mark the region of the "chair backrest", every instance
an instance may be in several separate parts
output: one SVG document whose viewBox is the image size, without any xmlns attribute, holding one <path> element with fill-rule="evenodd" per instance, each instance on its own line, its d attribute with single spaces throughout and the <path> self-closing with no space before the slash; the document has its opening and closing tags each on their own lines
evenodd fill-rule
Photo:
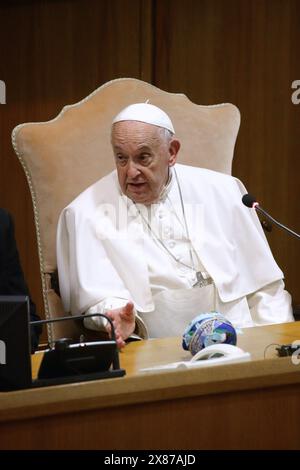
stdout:
<svg viewBox="0 0 300 470">
<path fill-rule="evenodd" d="M 132 103 L 149 101 L 165 110 L 171 117 L 176 133 L 182 144 L 178 162 L 211 169 L 230 174 L 234 148 L 240 122 L 240 111 L 232 104 L 204 106 L 194 104 L 183 94 L 168 93 L 138 79 L 122 78 L 106 83 L 80 102 L 64 107 L 57 117 L 47 122 L 19 124 L 13 131 L 12 140 L 14 149 L 24 169 L 32 196 L 36 229 L 46 319 L 55 318 L 65 313 L 59 296 L 54 291 L 51 279 L 57 268 L 55 243 L 57 222 L 61 210 L 86 188 L 113 169 L 114 164 L 110 142 L 111 123 L 114 116 L 123 108 Z M 74 336 L 79 332 L 71 321 L 48 325 L 48 335 L 50 342 L 62 336 Z"/>
</svg>

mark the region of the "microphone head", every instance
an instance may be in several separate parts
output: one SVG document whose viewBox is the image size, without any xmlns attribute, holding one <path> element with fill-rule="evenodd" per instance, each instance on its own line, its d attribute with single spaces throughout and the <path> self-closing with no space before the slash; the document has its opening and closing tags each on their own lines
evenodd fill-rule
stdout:
<svg viewBox="0 0 300 470">
<path fill-rule="evenodd" d="M 249 194 L 245 194 L 242 198 L 242 201 L 244 205 L 250 208 L 252 208 L 254 203 L 257 203 L 256 198 Z"/>
<path fill-rule="evenodd" d="M 231 322 L 224 317 L 220 312 L 209 312 L 200 314 L 191 321 L 184 332 L 182 342 L 182 346 L 184 350 L 189 350 L 193 356 L 202 349 L 213 344 L 220 343 L 225 343 L 233 345 L 236 345 L 237 339 L 236 331 Z"/>
</svg>

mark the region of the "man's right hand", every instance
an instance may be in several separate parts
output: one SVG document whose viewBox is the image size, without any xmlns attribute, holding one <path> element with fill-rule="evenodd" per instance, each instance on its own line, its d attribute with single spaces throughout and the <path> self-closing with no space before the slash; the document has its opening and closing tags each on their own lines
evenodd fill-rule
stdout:
<svg viewBox="0 0 300 470">
<path fill-rule="evenodd" d="M 133 303 L 129 301 L 124 307 L 119 308 L 110 310 L 106 312 L 106 315 L 112 320 L 115 330 L 117 346 L 121 349 L 125 346 L 125 340 L 134 332 L 135 328 L 135 320 L 134 307 Z M 107 327 L 108 332 L 110 333 L 110 324 Z"/>
</svg>

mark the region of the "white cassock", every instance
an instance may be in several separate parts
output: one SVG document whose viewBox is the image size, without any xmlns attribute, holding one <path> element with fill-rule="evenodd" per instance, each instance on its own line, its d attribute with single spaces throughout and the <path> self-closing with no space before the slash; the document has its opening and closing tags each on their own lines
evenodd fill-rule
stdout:
<svg viewBox="0 0 300 470">
<path fill-rule="evenodd" d="M 242 204 L 241 197 L 245 192 L 243 185 L 233 177 L 209 170 L 176 164 L 175 168 L 182 194 L 183 208 L 178 187 L 174 174 L 160 201 L 149 207 L 134 203 L 120 191 L 116 170 L 100 180 L 86 190 L 64 209 L 59 219 L 57 239 L 57 258 L 61 297 L 66 311 L 73 314 L 102 312 L 125 305 L 128 300 L 132 300 L 138 313 L 138 322 L 142 336 L 158 337 L 180 335 L 192 318 L 202 312 L 217 310 L 222 313 L 237 327 L 243 327 L 293 321 L 290 295 L 284 290 L 283 275 L 273 257 L 256 214 Z M 196 282 L 195 271 L 202 272 L 207 281 L 203 287 L 192 287 Z M 85 319 L 85 326 L 94 329 L 100 328 L 99 319 Z"/>
</svg>

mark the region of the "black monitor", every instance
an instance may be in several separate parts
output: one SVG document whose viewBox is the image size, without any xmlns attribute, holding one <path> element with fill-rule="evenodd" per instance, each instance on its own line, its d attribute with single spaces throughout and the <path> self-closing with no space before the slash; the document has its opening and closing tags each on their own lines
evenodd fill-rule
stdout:
<svg viewBox="0 0 300 470">
<path fill-rule="evenodd" d="M 13 390 L 21 389 L 30 387 L 32 382 L 31 367 L 31 348 L 29 322 L 29 297 L 25 296 L 0 296 L 0 391 Z"/>
<path fill-rule="evenodd" d="M 67 317 L 30 323 L 30 311 L 29 296 L 0 296 L 0 391 L 6 391 L 76 382 L 125 376 L 125 370 L 119 368 L 117 345 L 115 340 L 84 343 L 70 344 L 64 339 L 56 341 L 52 349 L 44 351 L 43 357 L 39 372 L 38 379 L 32 380 L 30 324 L 38 323 L 39 324 L 60 321 L 73 320 L 73 318 L 81 318 L 83 316 Z"/>
</svg>

